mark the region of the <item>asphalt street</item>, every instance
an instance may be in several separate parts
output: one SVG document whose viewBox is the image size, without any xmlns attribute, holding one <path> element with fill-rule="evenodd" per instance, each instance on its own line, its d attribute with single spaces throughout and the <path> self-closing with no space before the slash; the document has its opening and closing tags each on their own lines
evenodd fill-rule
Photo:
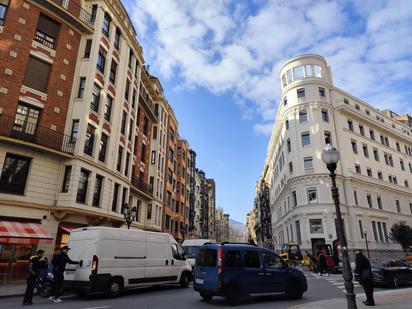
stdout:
<svg viewBox="0 0 412 309">
<path fill-rule="evenodd" d="M 30 308 L 89 309 L 113 309 L 117 308 L 121 309 L 132 308 L 162 309 L 203 308 L 226 307 L 228 306 L 224 299 L 216 297 L 209 302 L 203 301 L 198 294 L 191 287 L 184 289 L 173 286 L 159 287 L 133 290 L 124 292 L 120 297 L 112 299 L 103 297 L 102 295 L 92 295 L 85 297 L 79 297 L 72 295 L 63 296 L 63 302 L 58 304 L 52 302 L 47 299 L 36 296 L 34 298 L 34 305 Z M 308 280 L 308 290 L 301 300 L 289 300 L 281 295 L 244 298 L 238 308 L 289 308 L 299 304 L 333 298 L 343 298 L 345 294 L 343 288 L 343 280 L 341 275 L 320 276 L 309 272 L 305 272 Z M 22 297 L 0 298 L 0 309 L 22 308 Z M 363 289 L 356 284 L 355 290 L 358 295 L 363 294 Z M 378 288 L 374 291 L 379 291 L 383 289 Z"/>
</svg>

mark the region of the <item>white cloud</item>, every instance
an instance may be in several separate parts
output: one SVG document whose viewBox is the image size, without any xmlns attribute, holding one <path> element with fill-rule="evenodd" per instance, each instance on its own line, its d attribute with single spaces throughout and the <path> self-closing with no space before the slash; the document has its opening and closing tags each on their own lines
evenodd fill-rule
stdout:
<svg viewBox="0 0 412 309">
<path fill-rule="evenodd" d="M 134 0 L 132 15 L 151 66 L 164 78 L 179 80 L 177 88 L 186 87 L 190 88 L 203 87 L 215 93 L 232 92 L 235 101 L 244 113 L 244 119 L 259 116 L 256 120 L 255 133 L 268 133 L 276 113 L 280 92 L 278 68 L 285 59 L 303 53 L 318 53 L 324 56 L 332 67 L 333 78 L 336 85 L 374 105 L 383 106 L 402 112 L 412 109 L 405 103 L 412 93 L 402 83 L 411 80 L 412 58 L 412 12 L 409 0 L 385 1 L 381 0 L 349 1 L 336 2 L 328 1 L 302 0 L 285 2 L 280 0 L 254 1 L 252 9 L 243 2 L 232 0 L 199 1 L 193 0 Z"/>
</svg>

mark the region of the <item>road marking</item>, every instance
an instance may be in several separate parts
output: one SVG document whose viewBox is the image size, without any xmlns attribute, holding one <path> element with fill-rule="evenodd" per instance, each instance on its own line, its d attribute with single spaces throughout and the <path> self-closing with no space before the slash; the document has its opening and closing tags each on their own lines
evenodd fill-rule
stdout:
<svg viewBox="0 0 412 309">
<path fill-rule="evenodd" d="M 79 308 L 82 309 L 101 309 L 110 308 L 110 306 L 98 306 L 96 307 L 89 307 Z"/>
</svg>

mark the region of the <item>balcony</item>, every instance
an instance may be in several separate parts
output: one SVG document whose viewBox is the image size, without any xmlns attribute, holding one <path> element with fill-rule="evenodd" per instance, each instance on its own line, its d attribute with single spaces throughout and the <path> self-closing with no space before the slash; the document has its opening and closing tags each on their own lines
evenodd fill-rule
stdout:
<svg viewBox="0 0 412 309">
<path fill-rule="evenodd" d="M 33 1 L 48 9 L 69 23 L 73 25 L 82 32 L 93 33 L 93 25 L 94 21 L 91 14 L 81 7 L 79 4 L 72 0 L 35 0 Z"/>
<path fill-rule="evenodd" d="M 71 154 L 74 153 L 75 145 L 75 141 L 69 136 L 35 124 L 0 115 L 0 136 L 2 136 L 20 140 L 26 142 L 39 145 L 45 147 L 58 151 Z"/>
<path fill-rule="evenodd" d="M 141 179 L 140 177 L 133 175 L 132 174 L 131 181 L 132 185 L 139 190 L 151 196 L 153 196 L 153 194 L 150 189 L 148 184 Z"/>
<path fill-rule="evenodd" d="M 33 40 L 51 49 L 55 50 L 55 39 L 42 32 L 38 30 L 37 30 L 34 36 Z"/>
</svg>

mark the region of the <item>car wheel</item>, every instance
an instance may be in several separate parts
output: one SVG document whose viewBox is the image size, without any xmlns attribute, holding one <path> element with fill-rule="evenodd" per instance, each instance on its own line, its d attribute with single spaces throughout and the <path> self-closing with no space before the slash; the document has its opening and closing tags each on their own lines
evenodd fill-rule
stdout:
<svg viewBox="0 0 412 309">
<path fill-rule="evenodd" d="M 289 299 L 298 300 L 296 299 L 301 299 L 304 292 L 303 284 L 299 281 L 291 281 L 288 285 L 286 293 L 286 295 Z"/>
<path fill-rule="evenodd" d="M 213 297 L 213 296 L 208 294 L 200 293 L 200 296 L 206 301 L 210 301 Z"/>
<path fill-rule="evenodd" d="M 112 279 L 110 282 L 108 287 L 107 288 L 106 295 L 110 297 L 115 297 L 119 296 L 123 288 L 123 284 L 121 280 L 119 279 Z"/>
<path fill-rule="evenodd" d="M 180 283 L 180 287 L 183 288 L 187 288 L 189 284 L 190 280 L 190 276 L 187 272 L 183 272 L 181 276 Z"/>
<path fill-rule="evenodd" d="M 397 276 L 395 275 L 393 275 L 391 284 L 392 288 L 398 288 L 399 286 L 399 280 Z"/>
</svg>

